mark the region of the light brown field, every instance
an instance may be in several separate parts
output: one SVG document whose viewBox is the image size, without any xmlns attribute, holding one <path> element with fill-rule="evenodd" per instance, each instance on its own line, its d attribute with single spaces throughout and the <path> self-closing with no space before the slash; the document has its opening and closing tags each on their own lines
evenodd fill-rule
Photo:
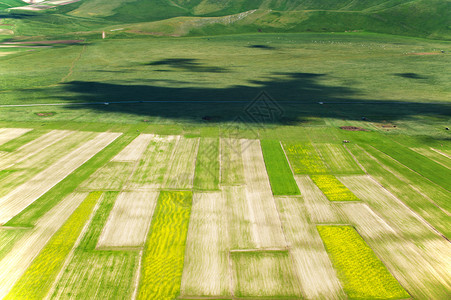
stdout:
<svg viewBox="0 0 451 300">
<path fill-rule="evenodd" d="M 120 247 L 142 247 L 146 239 L 148 228 L 149 228 L 159 192 L 153 191 L 125 191 L 120 193 L 116 201 L 98 241 L 97 248 L 100 249 Z"/>
<path fill-rule="evenodd" d="M 257 248 L 286 247 L 286 242 L 282 228 L 278 211 L 277 210 L 267 174 L 259 140 L 241 140 L 242 152 L 242 156 L 244 171 L 246 198 L 248 205 L 248 210 L 252 225 L 252 230 Z"/>
<path fill-rule="evenodd" d="M 36 223 L 35 227 L 25 234 L 14 246 L 11 250 L 0 262 L 0 299 L 4 297 L 28 267 L 33 260 L 53 235 L 64 223 L 75 210 L 83 201 L 87 197 L 88 193 L 76 193 L 70 195 L 61 201 L 53 208 L 48 212 Z"/>
<path fill-rule="evenodd" d="M 104 167 L 100 168 L 95 172 L 85 181 L 77 188 L 80 190 L 90 190 L 94 191 L 99 190 L 121 190 L 124 184 L 133 172 L 134 162 L 108 162 Z"/>
<path fill-rule="evenodd" d="M 0 128 L 0 145 L 1 145 L 22 135 L 29 131 L 31 131 L 31 129 L 19 128 Z"/>
<path fill-rule="evenodd" d="M 0 199 L 0 206 L 2 206 L 0 213 L 0 224 L 3 224 L 13 217 L 32 203 L 83 164 L 93 156 L 117 138 L 121 134 L 113 133 L 101 133 L 94 139 L 85 143 L 46 169 L 35 176 L 31 179 Z"/>
<path fill-rule="evenodd" d="M 410 239 L 408 231 L 397 230 L 396 227 L 392 226 L 365 204 L 361 203 L 350 203 L 348 204 L 338 204 L 341 210 L 349 217 L 351 224 L 355 225 L 358 231 L 395 277 L 412 296 L 416 299 L 447 299 L 446 295 L 451 287 L 451 262 L 448 257 L 451 257 L 451 244 L 440 237 L 417 237 L 415 243 Z M 407 230 L 409 224 L 402 230 Z"/>
<path fill-rule="evenodd" d="M 171 189 L 189 189 L 193 188 L 193 184 L 196 160 L 199 144 L 199 138 L 185 138 L 181 137 L 176 145 L 176 147 L 169 161 L 169 167 L 164 180 L 164 187 Z"/>
<path fill-rule="evenodd" d="M 189 226 L 181 288 L 181 296 L 230 296 L 230 281 L 228 251 L 228 241 L 229 237 L 226 211 L 227 207 L 226 199 L 222 197 L 222 193 L 217 192 L 213 193 L 194 193 L 193 202 Z"/>
<path fill-rule="evenodd" d="M 344 299 L 345 295 L 335 270 L 330 260 L 315 226 L 311 221 L 301 198 L 291 197 L 277 197 L 277 203 L 280 211 L 285 233 L 286 234 L 295 271 L 300 283 L 302 293 L 308 299 Z"/>
<path fill-rule="evenodd" d="M 221 179 L 220 181 L 222 185 L 231 185 L 244 184 L 244 174 L 242 158 L 241 153 L 241 143 L 239 139 L 221 138 L 220 141 L 220 173 Z"/>
<path fill-rule="evenodd" d="M 316 224 L 325 223 L 327 224 L 332 223 L 339 223 L 343 221 L 343 219 L 334 208 L 330 202 L 327 198 L 311 179 L 308 175 L 296 175 L 295 177 L 296 181 L 304 200 L 305 206 L 308 212 L 309 218 L 312 222 Z"/>
<path fill-rule="evenodd" d="M 141 134 L 136 138 L 119 153 L 110 161 L 117 162 L 123 162 L 138 161 L 147 148 L 148 145 L 153 138 L 154 138 L 154 134 Z"/>
<path fill-rule="evenodd" d="M 131 189 L 156 189 L 161 187 L 168 168 L 168 165 L 174 152 L 176 144 L 180 138 L 179 136 L 154 136 L 147 149 L 143 154 L 139 163 L 133 175 L 129 184 Z"/>
</svg>

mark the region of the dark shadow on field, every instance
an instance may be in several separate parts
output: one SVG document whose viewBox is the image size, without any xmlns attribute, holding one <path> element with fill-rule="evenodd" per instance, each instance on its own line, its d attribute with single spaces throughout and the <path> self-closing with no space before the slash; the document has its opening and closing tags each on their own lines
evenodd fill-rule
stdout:
<svg viewBox="0 0 451 300">
<path fill-rule="evenodd" d="M 145 120 L 152 117 L 203 123 L 207 122 L 216 123 L 235 121 L 242 123 L 275 124 L 297 124 L 324 117 L 349 120 L 361 120 L 362 116 L 384 116 L 384 120 L 389 121 L 414 117 L 418 115 L 426 115 L 447 116 L 451 115 L 451 105 L 436 103 L 423 103 L 360 99 L 358 91 L 343 86 L 328 86 L 320 83 L 325 74 L 299 73 L 273 73 L 271 77 L 263 80 L 254 80 L 242 85 L 231 86 L 226 88 L 198 87 L 183 87 L 183 83 L 172 80 L 143 80 L 141 84 L 123 82 L 119 83 L 108 83 L 89 81 L 76 81 L 68 82 L 42 92 L 59 100 L 86 104 L 69 106 L 73 109 L 87 109 L 98 112 L 135 114 Z M 112 102 L 130 101 L 134 103 L 116 104 Z M 157 83 L 166 83 L 170 86 L 158 86 Z M 151 100 L 154 103 L 144 103 Z"/>
<path fill-rule="evenodd" d="M 246 47 L 249 48 L 258 49 L 267 50 L 275 50 L 276 48 L 271 46 L 265 45 L 255 44 L 257 45 L 251 45 Z"/>
<path fill-rule="evenodd" d="M 165 59 L 157 61 L 152 62 L 147 64 L 149 66 L 163 66 L 172 68 L 178 71 L 194 72 L 215 73 L 221 73 L 229 71 L 225 68 L 213 66 L 208 66 L 201 63 L 197 59 L 179 58 L 172 58 L 170 59 Z M 157 71 L 169 71 L 167 70 L 154 70 Z"/>
<path fill-rule="evenodd" d="M 396 73 L 395 76 L 397 76 L 410 79 L 428 79 L 428 77 L 415 73 Z"/>
</svg>

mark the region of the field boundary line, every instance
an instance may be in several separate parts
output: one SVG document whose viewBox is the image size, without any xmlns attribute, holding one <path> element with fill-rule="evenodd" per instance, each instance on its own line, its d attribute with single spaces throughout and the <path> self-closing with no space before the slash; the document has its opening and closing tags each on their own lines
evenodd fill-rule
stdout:
<svg viewBox="0 0 451 300">
<path fill-rule="evenodd" d="M 196 176 L 196 170 L 198 158 L 199 151 L 200 147 L 201 139 L 200 137 L 195 139 L 197 139 L 197 146 L 195 152 L 195 159 L 193 163 L 194 165 L 194 173 L 191 180 L 190 185 L 192 187 L 191 190 L 194 191 L 195 187 L 194 188 L 194 183 Z"/>
<path fill-rule="evenodd" d="M 343 143 L 343 145 L 347 152 L 352 156 L 354 160 L 358 165 L 361 169 L 362 171 L 363 169 L 364 173 L 368 175 L 368 172 L 364 167 L 358 160 L 355 156 L 349 149 L 346 145 L 346 144 Z M 357 143 L 356 146 L 360 147 Z M 361 149 L 363 150 L 362 147 Z"/>
<path fill-rule="evenodd" d="M 60 82 L 63 83 L 73 74 L 73 71 L 77 62 L 80 60 L 87 47 L 87 45 L 85 44 L 82 49 L 80 53 L 77 58 L 74 59 L 69 70 L 68 74 L 62 78 Z"/>
<path fill-rule="evenodd" d="M 437 149 L 430 147 L 431 150 L 437 153 L 450 159 L 451 159 L 451 157 L 445 153 L 442 152 Z"/>
<path fill-rule="evenodd" d="M 418 189 L 418 188 L 411 184 L 409 184 L 409 186 L 421 195 L 435 206 L 445 213 L 446 215 L 451 217 L 451 214 L 446 210 L 441 207 L 434 202 L 430 197 L 426 195 Z"/>
<path fill-rule="evenodd" d="M 290 160 L 289 160 L 285 150 L 283 146 L 283 144 L 280 140 L 279 143 L 279 144 L 284 154 L 289 166 L 293 176 L 294 179 L 295 177 L 296 174 L 295 174 L 292 166 Z"/>
<path fill-rule="evenodd" d="M 138 259 L 138 264 L 136 268 L 136 273 L 134 276 L 133 292 L 132 295 L 131 300 L 136 300 L 138 292 L 140 279 L 141 275 L 142 258 L 143 256 L 144 247 L 143 246 L 138 255 L 137 261 Z M 148 232 L 145 233 L 148 234 Z"/>
<path fill-rule="evenodd" d="M 85 225 L 77 239 L 72 249 L 71 249 L 64 262 L 53 283 L 50 288 L 44 300 L 48 300 L 52 297 L 51 296 L 55 290 L 58 282 L 62 277 L 64 271 L 71 261 L 74 255 L 74 253 L 76 249 L 79 245 L 81 241 L 84 237 L 89 228 L 96 213 L 104 199 L 104 193 L 103 191 L 101 196 L 97 201 L 96 205 L 92 211 L 88 221 Z"/>
</svg>

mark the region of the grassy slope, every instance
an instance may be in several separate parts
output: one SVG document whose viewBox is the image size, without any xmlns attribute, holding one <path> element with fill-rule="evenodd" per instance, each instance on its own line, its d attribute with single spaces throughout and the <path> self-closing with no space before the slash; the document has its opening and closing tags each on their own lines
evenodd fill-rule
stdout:
<svg viewBox="0 0 451 300">
<path fill-rule="evenodd" d="M 22 1 L 18 0 L 0 0 L 0 10 L 6 9 L 14 7 L 22 6 L 26 5 L 26 3 Z"/>
</svg>

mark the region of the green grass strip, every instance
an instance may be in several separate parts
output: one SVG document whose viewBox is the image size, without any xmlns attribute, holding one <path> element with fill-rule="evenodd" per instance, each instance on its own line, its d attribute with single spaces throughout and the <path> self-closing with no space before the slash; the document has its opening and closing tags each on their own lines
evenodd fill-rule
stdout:
<svg viewBox="0 0 451 300">
<path fill-rule="evenodd" d="M 410 298 L 410 296 L 387 269 L 353 227 L 349 226 L 316 226 L 332 261 L 344 286 L 345 291 L 351 299 L 399 299 Z"/>
<path fill-rule="evenodd" d="M 4 299 L 6 300 L 13 299 L 43 299 L 48 292 L 63 264 L 65 259 L 73 247 L 84 226 L 88 220 L 97 202 L 102 194 L 102 192 L 91 192 L 74 212 L 65 223 L 54 235 L 34 260 L 26 271 L 15 284 L 9 293 Z"/>
<path fill-rule="evenodd" d="M 360 201 L 360 199 L 356 196 L 346 187 L 333 175 L 312 175 L 310 176 L 313 181 L 320 189 L 326 196 L 330 201 Z"/>
<path fill-rule="evenodd" d="M 208 138 L 204 138 L 200 140 L 199 150 L 196 162 L 195 174 L 194 183 L 194 188 L 198 190 L 217 190 L 219 187 L 219 139 Z"/>
<path fill-rule="evenodd" d="M 157 299 L 161 300 L 177 298 L 179 293 L 184 262 L 185 247 L 192 204 L 192 192 L 186 191 L 161 191 L 153 217 L 149 234 L 143 254 L 141 274 L 139 286 L 138 299 Z"/>
<path fill-rule="evenodd" d="M 109 161 L 135 138 L 140 133 L 132 133 L 130 134 L 123 134 L 68 176 L 57 184 L 50 190 L 5 224 L 7 226 L 26 227 L 33 226 L 38 219 L 53 207 L 61 200 L 71 193 L 94 172 Z"/>
<path fill-rule="evenodd" d="M 321 158 L 319 156 L 316 150 L 311 143 L 284 143 L 283 145 L 288 158 L 295 174 L 326 174 L 330 173 L 329 169 L 325 165 Z"/>
<path fill-rule="evenodd" d="M 273 140 L 261 140 L 262 151 L 265 163 L 271 186 L 274 195 L 300 195 L 300 192 L 289 165 L 284 152 L 280 145 L 279 141 Z"/>
</svg>

